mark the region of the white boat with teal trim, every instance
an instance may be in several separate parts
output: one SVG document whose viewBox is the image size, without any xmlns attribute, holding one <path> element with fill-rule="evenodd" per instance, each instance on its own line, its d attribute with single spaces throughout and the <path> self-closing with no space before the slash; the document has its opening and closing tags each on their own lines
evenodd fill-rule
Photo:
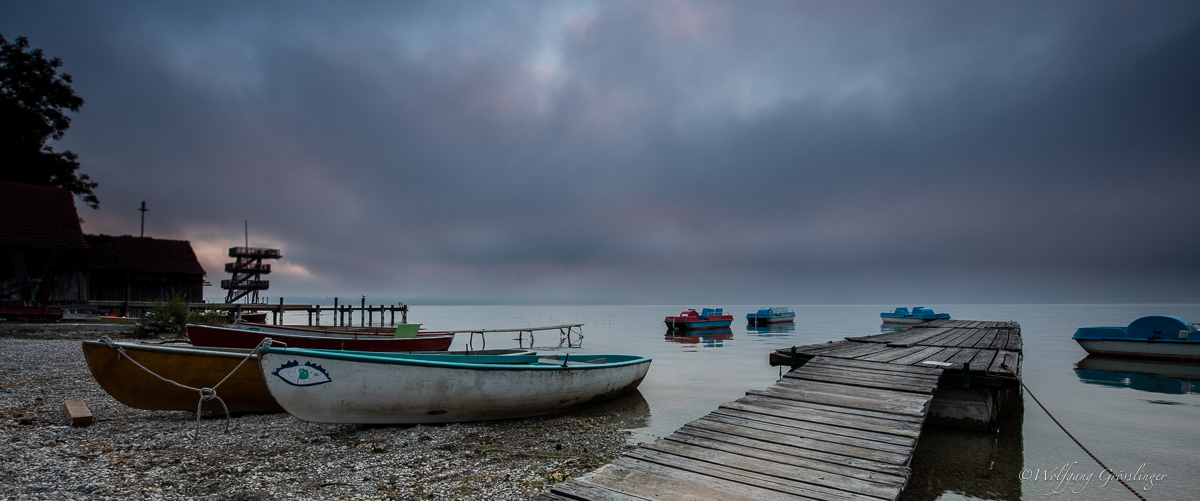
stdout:
<svg viewBox="0 0 1200 501">
<path fill-rule="evenodd" d="M 1072 338 L 1090 354 L 1129 357 L 1170 359 L 1196 362 L 1200 360 L 1200 327 L 1182 318 L 1170 316 L 1146 316 L 1135 320 L 1126 327 L 1083 327 L 1078 329 Z"/>
<path fill-rule="evenodd" d="M 650 358 L 624 355 L 500 356 L 379 353 L 363 353 L 281 348 L 262 348 L 260 365 L 268 389 L 286 411 L 304 421 L 330 423 L 376 424 L 439 423 L 516 418 L 555 413 L 634 390 L 645 377 L 651 362 Z"/>
</svg>

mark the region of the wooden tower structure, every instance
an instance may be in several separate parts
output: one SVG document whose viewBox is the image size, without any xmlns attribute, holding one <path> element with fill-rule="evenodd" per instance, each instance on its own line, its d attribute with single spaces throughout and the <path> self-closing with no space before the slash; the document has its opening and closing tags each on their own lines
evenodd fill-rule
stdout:
<svg viewBox="0 0 1200 501">
<path fill-rule="evenodd" d="M 249 302 L 258 303 L 258 292 L 269 288 L 269 281 L 260 279 L 262 275 L 269 274 L 271 270 L 271 265 L 262 263 L 264 259 L 278 259 L 282 257 L 279 249 L 274 249 L 243 247 L 231 247 L 228 254 L 237 260 L 233 263 L 226 263 L 225 271 L 231 274 L 231 280 L 221 280 L 221 288 L 229 291 L 225 303 L 233 303 L 249 295 Z"/>
</svg>

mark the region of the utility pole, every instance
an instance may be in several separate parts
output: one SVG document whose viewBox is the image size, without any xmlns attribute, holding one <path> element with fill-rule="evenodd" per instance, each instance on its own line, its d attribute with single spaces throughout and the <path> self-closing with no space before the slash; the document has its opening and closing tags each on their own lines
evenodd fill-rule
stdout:
<svg viewBox="0 0 1200 501">
<path fill-rule="evenodd" d="M 142 200 L 141 207 L 137 210 L 141 211 L 141 232 L 140 236 L 144 238 L 144 227 L 145 213 L 148 209 L 146 207 L 146 202 Z"/>
</svg>

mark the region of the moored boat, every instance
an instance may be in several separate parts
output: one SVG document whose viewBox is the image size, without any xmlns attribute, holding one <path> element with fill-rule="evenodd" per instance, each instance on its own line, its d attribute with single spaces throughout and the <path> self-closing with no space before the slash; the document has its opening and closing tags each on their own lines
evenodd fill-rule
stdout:
<svg viewBox="0 0 1200 501">
<path fill-rule="evenodd" d="M 700 329 L 728 328 L 732 323 L 734 315 L 724 314 L 722 308 L 703 308 L 701 312 L 697 312 L 693 309 L 686 310 L 677 316 L 667 316 L 664 321 L 668 328 L 679 330 Z"/>
<path fill-rule="evenodd" d="M 550 414 L 636 389 L 647 373 L 651 360 L 645 357 L 621 355 L 571 355 L 562 357 L 514 356 L 503 357 L 384 353 L 356 353 L 284 348 L 263 348 L 261 369 L 268 388 L 281 406 L 298 419 L 313 422 L 367 424 L 402 424 L 456 422 L 514 418 Z"/>
<path fill-rule="evenodd" d="M 920 324 L 939 319 L 950 319 L 949 313 L 935 313 L 932 309 L 921 307 L 914 307 L 911 312 L 905 307 L 899 307 L 893 312 L 884 312 L 880 314 L 883 324 L 912 325 Z"/>
<path fill-rule="evenodd" d="M 761 308 L 755 313 L 747 313 L 747 319 L 748 323 L 753 324 L 780 323 L 789 322 L 793 322 L 796 314 L 788 308 L 784 307 L 773 307 L 771 308 Z"/>
<path fill-rule="evenodd" d="M 260 324 L 236 323 L 229 327 L 220 327 L 190 324 L 186 325 L 186 332 L 193 345 L 216 347 L 255 348 L 266 336 L 294 348 L 379 352 L 446 351 L 453 342 L 454 333 L 429 331 L 418 333 L 416 337 L 402 338 L 389 331 L 377 329 L 369 330 L 345 330 L 298 327 L 271 326 Z"/>
<path fill-rule="evenodd" d="M 1155 315 L 1142 317 L 1132 322 L 1126 327 L 1083 327 L 1078 329 L 1072 337 L 1087 353 L 1114 356 L 1171 359 L 1195 362 L 1200 362 L 1200 329 L 1197 325 L 1179 317 Z"/>
<path fill-rule="evenodd" d="M 283 411 L 268 391 L 261 375 L 257 355 L 252 355 L 247 359 L 250 349 L 155 345 L 118 342 L 84 341 L 82 347 L 87 364 L 94 378 L 105 391 L 119 402 L 133 408 L 149 410 L 195 411 L 200 404 L 203 411 L 223 411 L 221 403 L 215 400 L 201 402 L 199 392 L 174 385 L 164 379 L 195 388 L 216 388 L 216 394 L 225 404 L 230 412 L 279 412 Z M 126 356 L 142 365 L 144 369 L 124 357 Z"/>
</svg>

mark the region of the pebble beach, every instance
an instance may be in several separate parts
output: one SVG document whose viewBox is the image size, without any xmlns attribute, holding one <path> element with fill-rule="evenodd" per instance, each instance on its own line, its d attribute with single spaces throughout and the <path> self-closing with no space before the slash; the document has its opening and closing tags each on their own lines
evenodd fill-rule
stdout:
<svg viewBox="0 0 1200 501">
<path fill-rule="evenodd" d="M 0 325 L 0 480 L 0 499 L 25 500 L 105 499 L 338 500 L 433 499 L 517 500 L 533 497 L 558 483 L 594 470 L 633 448 L 622 417 L 622 398 L 557 415 L 524 419 L 439 425 L 379 426 L 306 423 L 283 413 L 235 415 L 228 421 L 223 413 L 196 413 L 135 410 L 119 403 L 103 391 L 90 374 L 79 344 L 82 339 L 94 339 L 106 333 L 85 329 L 42 331 Z M 63 407 L 66 400 L 82 400 L 95 418 L 90 427 L 67 426 Z"/>
</svg>

